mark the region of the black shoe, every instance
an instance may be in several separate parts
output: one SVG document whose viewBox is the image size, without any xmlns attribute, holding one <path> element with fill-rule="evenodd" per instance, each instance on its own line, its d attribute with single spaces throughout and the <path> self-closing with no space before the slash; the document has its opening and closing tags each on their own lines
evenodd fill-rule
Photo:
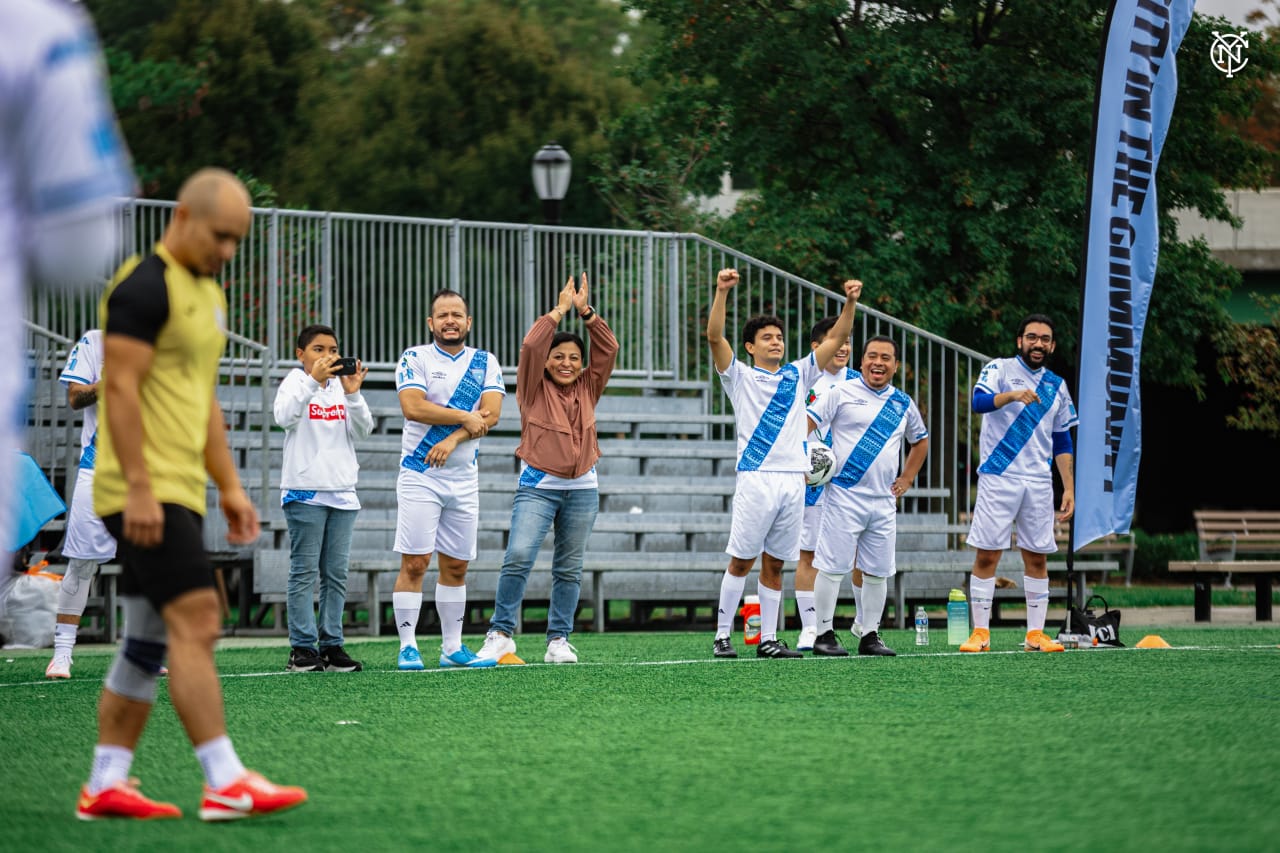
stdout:
<svg viewBox="0 0 1280 853">
<path fill-rule="evenodd" d="M 885 645 L 876 630 L 863 634 L 859 643 L 858 654 L 866 656 L 896 656 L 896 652 Z"/>
<path fill-rule="evenodd" d="M 714 641 L 713 647 L 714 651 L 715 658 L 737 658 L 738 656 L 729 637 L 717 637 Z"/>
<path fill-rule="evenodd" d="M 761 642 L 758 646 L 756 652 L 757 657 L 762 658 L 803 658 L 803 654 L 798 651 L 791 650 L 784 641 L 774 639 Z"/>
<path fill-rule="evenodd" d="M 342 646 L 324 648 L 320 656 L 323 662 L 323 669 L 328 672 L 358 672 L 362 670 L 362 663 L 351 659 Z"/>
<path fill-rule="evenodd" d="M 319 672 L 324 670 L 325 664 L 321 657 L 315 650 L 304 647 L 292 647 L 286 669 L 292 672 Z"/>
<path fill-rule="evenodd" d="M 838 641 L 833 630 L 829 630 L 815 638 L 812 654 L 816 656 L 849 656 L 849 652 Z"/>
</svg>

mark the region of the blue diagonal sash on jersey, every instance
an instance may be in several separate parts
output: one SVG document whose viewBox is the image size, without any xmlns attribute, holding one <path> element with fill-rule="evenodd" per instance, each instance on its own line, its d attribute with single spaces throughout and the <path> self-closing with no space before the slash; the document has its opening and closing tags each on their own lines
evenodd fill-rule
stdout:
<svg viewBox="0 0 1280 853">
<path fill-rule="evenodd" d="M 448 408 L 469 412 L 473 409 L 480 397 L 483 390 L 483 382 L 487 372 L 487 351 L 477 350 L 447 404 Z M 457 425 L 432 425 L 413 453 L 405 457 L 402 462 L 402 467 L 421 472 L 426 470 L 429 466 L 426 459 L 428 453 L 439 442 L 459 428 Z"/>
<path fill-rule="evenodd" d="M 856 485 L 868 471 L 902 421 L 910 405 L 910 399 L 901 389 L 895 389 L 854 447 L 840 473 L 830 482 L 847 489 Z"/>
<path fill-rule="evenodd" d="M 812 486 L 807 485 L 805 493 L 805 507 L 815 506 L 825 487 L 824 485 Z M 830 430 L 822 439 L 823 443 L 830 448 L 833 444 L 833 439 Z"/>
<path fill-rule="evenodd" d="M 978 469 L 980 474 L 1002 474 L 1008 467 L 1031 438 L 1039 422 L 1052 407 L 1063 379 L 1047 370 L 1035 390 L 1040 402 L 1027 403 L 983 464 Z"/>
<path fill-rule="evenodd" d="M 782 378 L 743 452 L 737 467 L 737 471 L 754 471 L 758 470 L 774 444 L 794 404 L 800 374 L 794 365 L 789 364 L 781 367 Z"/>
<path fill-rule="evenodd" d="M 546 477 L 546 473 L 526 464 L 525 469 L 521 474 L 518 483 L 518 487 L 523 487 L 536 488 L 541 481 Z"/>
<path fill-rule="evenodd" d="M 95 468 L 96 460 L 96 445 L 97 431 L 95 430 L 90 442 L 83 450 L 79 463 L 80 469 L 90 470 Z"/>
</svg>

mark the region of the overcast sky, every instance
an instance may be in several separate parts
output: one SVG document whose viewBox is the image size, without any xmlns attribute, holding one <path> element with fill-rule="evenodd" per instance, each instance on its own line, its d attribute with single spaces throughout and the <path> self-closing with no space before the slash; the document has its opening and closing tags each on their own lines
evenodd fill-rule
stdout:
<svg viewBox="0 0 1280 853">
<path fill-rule="evenodd" d="M 1226 18 L 1238 26 L 1245 26 L 1245 19 L 1247 14 L 1261 7 L 1266 9 L 1270 20 L 1274 23 L 1280 23 L 1280 18 L 1274 5 L 1268 5 L 1263 7 L 1259 0 L 1198 0 L 1195 5 L 1195 12 L 1203 15 Z"/>
</svg>

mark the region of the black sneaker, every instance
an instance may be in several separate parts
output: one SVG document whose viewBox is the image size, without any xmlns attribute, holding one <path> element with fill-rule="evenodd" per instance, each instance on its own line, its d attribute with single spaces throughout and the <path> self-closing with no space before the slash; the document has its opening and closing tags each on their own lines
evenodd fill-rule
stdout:
<svg viewBox="0 0 1280 853">
<path fill-rule="evenodd" d="M 816 636 L 812 650 L 812 654 L 816 656 L 849 656 L 849 652 L 838 641 L 833 630 L 829 630 L 824 633 Z"/>
<path fill-rule="evenodd" d="M 324 648 L 320 656 L 323 662 L 323 669 L 328 672 L 358 672 L 362 670 L 362 663 L 351 659 L 342 646 Z"/>
<path fill-rule="evenodd" d="M 863 634 L 859 643 L 858 654 L 866 656 L 896 656 L 896 652 L 884 644 L 877 631 L 873 631 Z"/>
<path fill-rule="evenodd" d="M 715 658 L 737 658 L 738 656 L 729 637 L 717 637 L 714 641 L 713 648 Z"/>
<path fill-rule="evenodd" d="M 803 658 L 803 654 L 798 651 L 791 650 L 784 641 L 775 639 L 763 641 L 758 645 L 756 652 L 757 657 L 762 658 Z"/>
<path fill-rule="evenodd" d="M 292 647 L 286 669 L 292 672 L 319 672 L 324 670 L 325 664 L 321 657 L 315 650 L 305 647 Z"/>
</svg>

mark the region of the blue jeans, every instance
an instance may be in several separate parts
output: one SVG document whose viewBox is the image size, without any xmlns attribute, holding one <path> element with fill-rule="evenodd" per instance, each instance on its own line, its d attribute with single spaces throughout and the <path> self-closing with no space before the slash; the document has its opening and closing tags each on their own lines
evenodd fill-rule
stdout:
<svg viewBox="0 0 1280 853">
<path fill-rule="evenodd" d="M 345 604 L 351 537 L 358 511 L 292 502 L 283 507 L 290 537 L 290 573 L 287 588 L 287 620 L 291 646 L 317 649 L 344 645 L 342 625 Z M 319 586 L 319 629 L 312 603 L 318 580 Z"/>
<path fill-rule="evenodd" d="M 585 547 L 598 511 L 599 495 L 596 489 L 556 490 L 519 487 L 514 498 L 509 541 L 497 587 L 495 609 L 490 629 L 514 635 L 516 618 L 523 599 L 529 573 L 549 529 L 554 525 L 554 551 L 552 567 L 552 584 L 547 633 L 548 641 L 558 637 L 569 638 L 579 599 Z"/>
</svg>

